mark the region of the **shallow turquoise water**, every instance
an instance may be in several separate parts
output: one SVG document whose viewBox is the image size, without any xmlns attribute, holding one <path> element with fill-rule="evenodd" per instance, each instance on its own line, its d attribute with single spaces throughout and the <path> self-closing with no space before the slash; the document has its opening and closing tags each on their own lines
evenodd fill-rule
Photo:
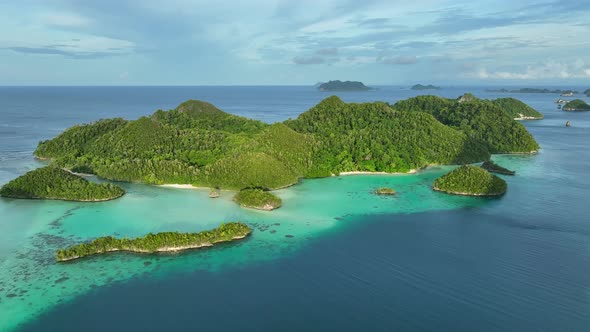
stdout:
<svg viewBox="0 0 590 332">
<path fill-rule="evenodd" d="M 446 171 L 448 167 L 427 169 L 418 175 L 356 175 L 303 181 L 299 185 L 278 191 L 278 195 L 284 200 L 284 206 L 272 212 L 256 211 L 239 208 L 232 200 L 233 192 L 223 192 L 220 199 L 209 199 L 207 190 L 165 188 L 135 184 L 124 185 L 129 193 L 119 200 L 92 204 L 65 202 L 6 200 L 0 213 L 12 220 L 10 229 L 2 229 L 9 241 L 3 241 L 3 252 L 14 252 L 1 262 L 2 298 L 0 310 L 9 320 L 1 320 L 0 331 L 29 319 L 53 306 L 104 284 L 128 279 L 139 274 L 163 274 L 207 268 L 211 270 L 283 257 L 305 245 L 306 241 L 328 232 L 339 231 L 350 217 L 368 214 L 403 213 L 419 212 L 431 209 L 443 210 L 485 204 L 489 201 L 434 193 L 430 188 L 433 179 Z M 127 236 L 132 237 L 154 232 L 175 230 L 184 231 L 198 231 L 216 227 L 221 221 L 243 220 L 256 229 L 251 237 L 241 243 L 191 253 L 153 256 L 120 254 L 92 258 L 65 264 L 54 264 L 53 251 L 69 244 L 105 235 Z M 399 193 L 392 197 L 377 197 L 371 191 L 380 186 L 393 186 Z"/>
</svg>

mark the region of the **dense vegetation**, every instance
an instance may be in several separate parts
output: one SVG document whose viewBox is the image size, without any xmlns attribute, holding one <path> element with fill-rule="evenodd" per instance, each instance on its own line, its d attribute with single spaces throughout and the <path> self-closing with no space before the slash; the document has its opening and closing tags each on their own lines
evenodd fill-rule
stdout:
<svg viewBox="0 0 590 332">
<path fill-rule="evenodd" d="M 101 201 L 113 199 L 124 195 L 125 191 L 118 186 L 107 183 L 99 184 L 87 181 L 86 179 L 59 168 L 50 166 L 46 166 L 29 172 L 11 181 L 3 186 L 0 190 L 0 196 L 17 198 L 66 200 L 79 201 Z"/>
<path fill-rule="evenodd" d="M 434 96 L 419 96 L 397 102 L 393 107 L 397 110 L 431 113 L 439 121 L 464 133 L 470 138 L 482 144 L 492 153 L 529 153 L 539 150 L 538 144 L 524 126 L 517 122 L 503 110 L 501 106 L 491 101 L 486 100 L 474 99 L 467 95 L 466 101 L 461 102 Z"/>
<path fill-rule="evenodd" d="M 346 171 L 368 171 L 405 172 L 432 164 L 459 164 L 479 162 L 489 159 L 490 153 L 511 152 L 528 152 L 538 149 L 538 145 L 522 125 L 516 123 L 497 103 L 475 99 L 465 102 L 430 96 L 422 96 L 399 102 L 392 106 L 381 102 L 357 104 L 345 102 L 334 96 L 327 98 L 295 119 L 271 125 L 226 113 L 206 102 L 190 100 L 169 111 L 158 110 L 150 116 L 131 121 L 119 119 L 103 120 L 90 124 L 72 127 L 52 140 L 40 142 L 35 153 L 39 158 L 51 158 L 53 165 L 114 180 L 157 184 L 176 183 L 236 190 L 251 188 L 275 189 L 294 184 L 301 178 L 324 177 Z"/>
<path fill-rule="evenodd" d="M 562 109 L 565 111 L 590 111 L 590 107 L 587 103 L 580 99 L 576 99 L 571 101 L 564 105 Z"/>
<path fill-rule="evenodd" d="M 253 189 L 244 189 L 237 193 L 234 199 L 240 206 L 262 210 L 272 210 L 280 207 L 283 201 L 278 197 L 271 193 L 258 188 Z"/>
<path fill-rule="evenodd" d="M 478 196 L 498 196 L 504 194 L 507 188 L 506 182 L 502 179 L 488 172 L 482 168 L 468 165 L 464 165 L 435 180 L 433 187 L 434 190 L 440 191 L 452 194 Z"/>
<path fill-rule="evenodd" d="M 378 195 L 395 195 L 396 193 L 394 189 L 386 187 L 380 187 L 382 188 L 377 188 L 374 193 Z"/>
<path fill-rule="evenodd" d="M 438 90 L 442 89 L 440 87 L 429 84 L 427 85 L 417 84 L 413 86 L 412 85 L 411 90 L 419 90 L 417 91 L 426 90 Z"/>
<path fill-rule="evenodd" d="M 489 153 L 485 148 L 460 131 L 448 127 L 442 124 L 429 114 L 421 112 L 396 111 L 388 105 L 380 102 L 358 104 L 346 103 L 334 96 L 326 99 L 294 120 L 285 122 L 296 131 L 313 135 L 319 142 L 314 160 L 318 169 L 327 171 L 325 175 L 347 171 L 370 171 L 405 172 L 432 164 L 451 164 L 472 162 L 488 159 Z"/>
<path fill-rule="evenodd" d="M 238 222 L 223 223 L 217 228 L 212 230 L 193 233 L 165 232 L 153 234 L 151 233 L 143 237 L 132 239 L 118 239 L 111 236 L 101 237 L 96 239 L 89 243 L 82 243 L 65 249 L 57 250 L 56 255 L 57 261 L 66 261 L 109 252 L 120 251 L 126 251 L 144 253 L 150 253 L 185 250 L 211 246 L 217 243 L 231 241 L 243 238 L 253 231 L 246 224 Z"/>
<path fill-rule="evenodd" d="M 542 119 L 543 115 L 526 104 L 519 100 L 514 98 L 500 98 L 492 101 L 497 105 L 500 106 L 502 110 L 510 116 L 515 119 L 529 119 L 533 118 L 536 119 Z"/>
<path fill-rule="evenodd" d="M 482 163 L 481 167 L 489 172 L 507 175 L 515 175 L 515 171 L 512 171 L 505 168 L 497 164 L 491 160 L 489 160 Z"/>
<path fill-rule="evenodd" d="M 336 80 L 321 84 L 317 87 L 321 91 L 364 91 L 372 89 L 366 86 L 361 82 L 355 81 L 343 81 Z"/>
</svg>

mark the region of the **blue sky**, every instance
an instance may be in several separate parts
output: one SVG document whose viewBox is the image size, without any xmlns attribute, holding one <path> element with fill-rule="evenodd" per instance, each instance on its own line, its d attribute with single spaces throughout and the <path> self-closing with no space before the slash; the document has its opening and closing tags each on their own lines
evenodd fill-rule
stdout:
<svg viewBox="0 0 590 332">
<path fill-rule="evenodd" d="M 112 0 L 90 1 L 74 0 L 10 1 L 0 0 L 0 85 L 308 85 L 332 79 L 359 80 L 369 84 L 409 84 L 418 83 L 459 84 L 590 84 L 590 6 L 586 1 L 506 1 L 362 0 L 345 1 L 299 0 L 268 1 Z"/>
</svg>

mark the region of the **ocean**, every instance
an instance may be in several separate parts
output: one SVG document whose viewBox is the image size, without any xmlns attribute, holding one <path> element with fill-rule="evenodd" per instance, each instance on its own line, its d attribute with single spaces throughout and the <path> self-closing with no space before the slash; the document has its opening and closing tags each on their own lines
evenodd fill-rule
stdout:
<svg viewBox="0 0 590 332">
<path fill-rule="evenodd" d="M 129 193 L 115 201 L 92 203 L 0 199 L 0 331 L 145 331 L 213 329 L 217 331 L 331 331 L 588 331 L 590 324 L 590 263 L 589 174 L 590 113 L 568 113 L 557 110 L 554 94 L 511 94 L 487 92 L 485 87 L 450 87 L 435 91 L 412 91 L 405 87 L 383 86 L 374 91 L 334 93 L 347 102 L 383 101 L 391 102 L 426 93 L 455 98 L 469 91 L 481 98 L 516 97 L 543 113 L 546 119 L 523 122 L 543 148 L 537 155 L 496 155 L 493 160 L 517 172 L 515 177 L 504 176 L 510 188 L 499 200 L 452 196 L 431 191 L 432 181 L 453 167 L 432 167 L 413 175 L 365 175 L 306 180 L 295 186 L 277 191 L 285 206 L 271 212 L 244 210 L 232 202 L 232 193 L 223 191 L 220 199 L 210 200 L 207 191 L 158 187 L 139 184 L 122 184 Z M 309 87 L 0 87 L 0 185 L 43 164 L 31 156 L 38 142 L 52 138 L 71 125 L 112 117 L 135 119 L 159 109 L 170 109 L 190 98 L 208 101 L 227 112 L 271 123 L 293 118 L 332 94 Z M 54 263 L 54 249 L 103 235 L 137 236 L 156 231 L 197 231 L 215 227 L 223 221 L 244 221 L 254 228 L 252 236 L 242 242 L 178 254 L 156 255 L 111 254 L 65 264 Z M 370 192 L 380 186 L 392 186 L 399 194 L 393 197 L 376 197 Z"/>
</svg>

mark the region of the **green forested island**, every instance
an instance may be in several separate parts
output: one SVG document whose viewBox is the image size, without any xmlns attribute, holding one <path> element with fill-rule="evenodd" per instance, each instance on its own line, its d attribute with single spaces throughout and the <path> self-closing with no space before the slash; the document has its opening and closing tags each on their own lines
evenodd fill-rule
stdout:
<svg viewBox="0 0 590 332">
<path fill-rule="evenodd" d="M 572 112 L 579 111 L 590 111 L 590 107 L 587 103 L 580 99 L 577 99 L 570 101 L 561 108 L 565 111 L 574 111 Z"/>
<path fill-rule="evenodd" d="M 416 90 L 420 91 L 425 90 L 439 90 L 442 88 L 431 84 L 426 85 L 418 84 L 417 84 L 413 86 L 412 85 L 411 90 Z"/>
<path fill-rule="evenodd" d="M 345 81 L 335 80 L 320 84 L 317 88 L 321 91 L 364 91 L 371 90 L 371 88 L 366 86 L 361 82 L 357 81 Z"/>
<path fill-rule="evenodd" d="M 234 199 L 239 205 L 244 207 L 268 211 L 273 210 L 279 208 L 282 204 L 282 200 L 275 195 L 267 191 L 263 191 L 262 189 L 255 188 L 257 189 L 244 189 L 237 193 Z"/>
<path fill-rule="evenodd" d="M 110 200 L 120 197 L 125 194 L 124 190 L 118 186 L 109 183 L 97 184 L 65 170 L 51 166 L 46 166 L 29 172 L 11 181 L 3 186 L 0 190 L 0 196 L 15 198 L 32 199 L 47 199 L 77 201 L 89 201 L 89 202 Z"/>
<path fill-rule="evenodd" d="M 143 237 L 131 239 L 126 238 L 118 239 L 111 236 L 101 237 L 96 239 L 89 243 L 84 243 L 72 246 L 68 248 L 56 251 L 56 260 L 61 262 L 73 260 L 97 254 L 119 251 L 124 251 L 140 253 L 150 253 L 178 251 L 212 246 L 219 243 L 237 240 L 244 238 L 253 231 L 246 224 L 238 222 L 229 222 L 221 225 L 217 228 L 212 230 L 193 233 L 165 232 L 153 234 L 151 233 Z"/>
<path fill-rule="evenodd" d="M 433 185 L 433 189 L 439 191 L 451 194 L 473 196 L 499 196 L 504 194 L 507 189 L 507 185 L 504 180 L 490 173 L 484 169 L 479 167 L 468 165 L 464 165 L 435 180 Z"/>
<path fill-rule="evenodd" d="M 280 123 L 270 124 L 225 113 L 211 104 L 202 101 L 190 100 L 169 111 L 158 110 L 152 115 L 135 120 L 109 119 L 70 128 L 51 140 L 40 142 L 35 152 L 37 157 L 51 160 L 52 164 L 64 168 L 81 170 L 111 180 L 157 184 L 192 184 L 196 186 L 225 189 L 261 188 L 271 190 L 295 184 L 301 178 L 325 177 L 349 171 L 392 172 L 406 172 L 435 164 L 460 164 L 481 162 L 489 159 L 491 153 L 534 153 L 539 147 L 533 137 L 498 104 L 491 101 L 477 99 L 461 103 L 455 100 L 432 96 L 420 96 L 401 101 L 393 105 L 381 102 L 365 103 L 346 103 L 332 95 L 296 118 Z"/>
<path fill-rule="evenodd" d="M 489 160 L 482 163 L 481 167 L 489 172 L 507 175 L 515 175 L 515 171 L 512 171 L 505 168 L 495 163 L 491 160 Z"/>
</svg>

